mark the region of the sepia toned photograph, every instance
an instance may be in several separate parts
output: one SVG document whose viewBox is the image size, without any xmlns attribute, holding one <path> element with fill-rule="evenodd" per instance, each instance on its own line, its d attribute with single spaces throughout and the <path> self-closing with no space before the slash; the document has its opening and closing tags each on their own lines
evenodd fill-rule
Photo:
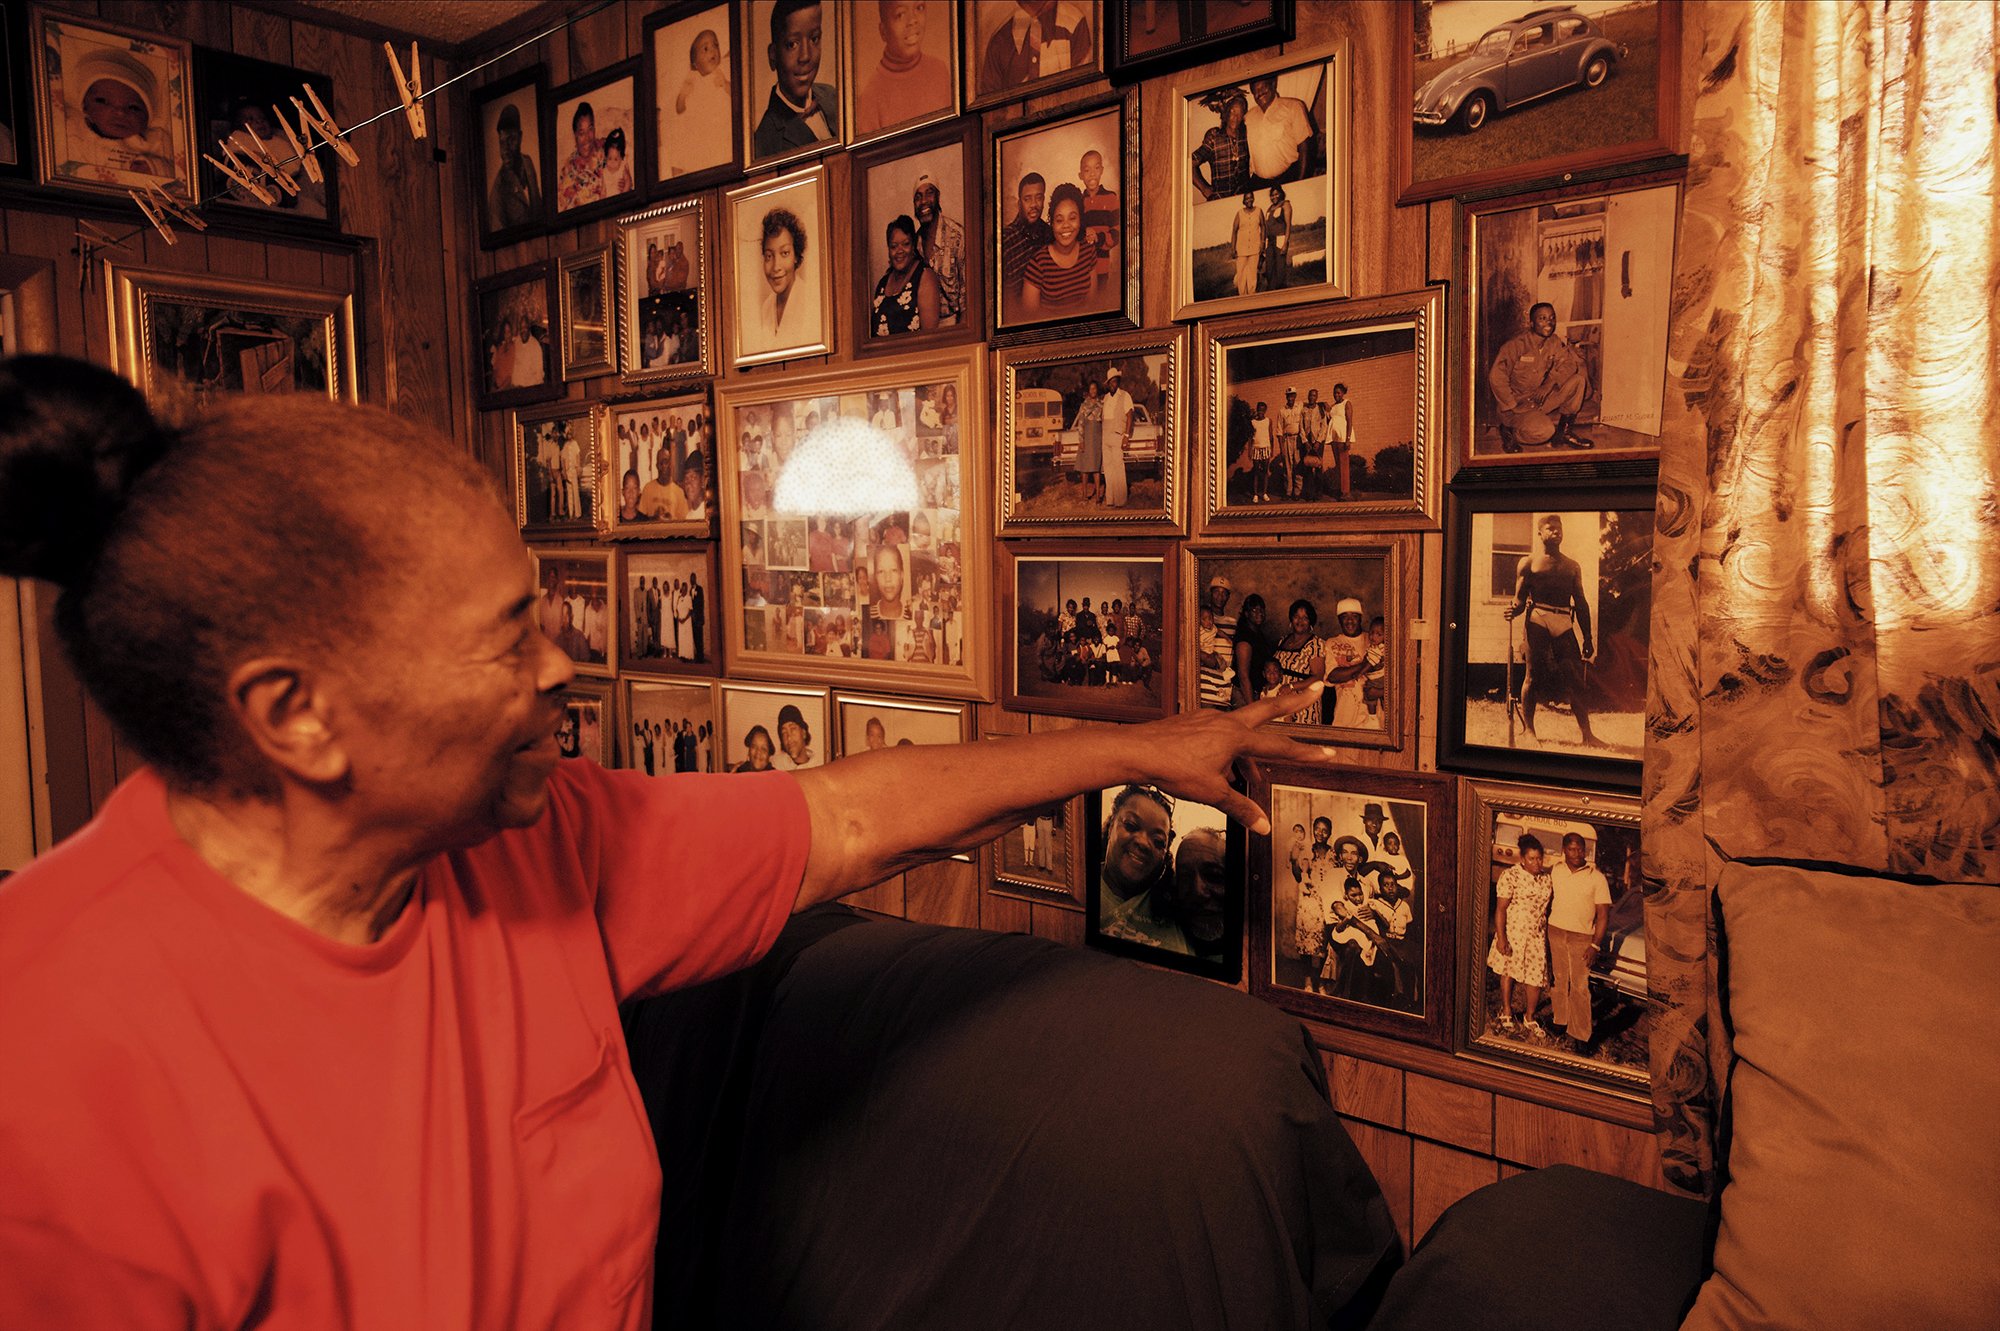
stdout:
<svg viewBox="0 0 2000 1331">
<path fill-rule="evenodd" d="M 620 632 L 620 669 L 627 674 L 665 675 L 720 674 L 720 658 L 713 645 L 716 582 L 714 551 L 708 544 L 691 542 L 667 547 L 620 547 L 616 561 Z"/>
<path fill-rule="evenodd" d="M 546 66 L 539 65 L 481 88 L 474 95 L 474 112 L 479 125 L 478 158 L 480 237 L 482 248 L 496 248 L 540 233 L 548 226 L 554 162 L 546 138 L 543 111 L 548 95 Z"/>
<path fill-rule="evenodd" d="M 1610 191 L 1568 191 L 1467 209 L 1472 337 L 1470 439 L 1460 458 L 1465 463 L 1545 462 L 1567 458 L 1656 456 L 1665 401 L 1667 344 L 1680 190 L 1673 182 Z"/>
<path fill-rule="evenodd" d="M 993 841 L 986 850 L 987 891 L 1040 904 L 1080 910 L 1086 904 L 1082 881 L 1084 801 L 1080 795 L 1047 808 Z"/>
<path fill-rule="evenodd" d="M 543 631 L 576 665 L 578 674 L 612 677 L 617 668 L 616 638 L 610 582 L 610 552 L 575 549 L 537 548 L 530 551 L 535 555 L 539 593 L 536 610 Z"/>
<path fill-rule="evenodd" d="M 677 536 L 707 536 L 713 529 L 716 506 L 715 424 L 706 388 L 688 393 L 645 401 L 620 401 L 607 406 L 607 482 L 615 487 L 615 500 L 608 494 L 600 516 L 599 533 L 614 540 Z"/>
<path fill-rule="evenodd" d="M 640 123 L 637 112 L 639 61 L 634 58 L 565 85 L 549 94 L 553 109 L 548 136 L 556 164 L 552 212 L 559 225 L 566 226 L 632 205 L 639 199 Z"/>
<path fill-rule="evenodd" d="M 585 402 L 559 402 L 517 411 L 512 416 L 513 458 L 517 520 L 525 537 L 587 535 L 594 530 L 598 506 L 597 477 L 600 465 L 599 407 Z"/>
<path fill-rule="evenodd" d="M 1106 66 L 1114 79 L 1121 81 L 1213 61 L 1238 51 L 1268 47 L 1291 41 L 1295 32 L 1295 0 L 1229 0 L 1229 4 L 1200 0 L 1104 0 Z"/>
<path fill-rule="evenodd" d="M 734 190 L 726 196 L 725 245 L 730 257 L 732 364 L 742 366 L 828 353 L 832 345 L 833 251 L 824 168 L 816 167 Z"/>
<path fill-rule="evenodd" d="M 563 256 L 558 262 L 561 376 L 565 382 L 611 374 L 617 370 L 616 327 L 611 306 L 616 249 L 606 244 Z"/>
<path fill-rule="evenodd" d="M 1402 204 L 1517 183 L 1671 153 L 1677 109 L 1681 6 L 1652 0 L 1582 0 L 1559 6 L 1496 3 L 1492 0 L 1433 0 L 1397 8 L 1399 44 L 1409 57 L 1396 66 L 1394 106 L 1411 108 L 1409 126 L 1397 138 Z"/>
<path fill-rule="evenodd" d="M 1271 835 L 1251 839 L 1250 864 L 1254 884 L 1251 991 L 1298 1016 L 1442 1047 L 1450 1042 L 1456 883 L 1454 879 L 1456 816 L 1452 779 L 1430 774 L 1273 763 L 1260 768 L 1248 793 L 1270 811 Z"/>
<path fill-rule="evenodd" d="M 970 49 L 967 69 L 969 110 L 1040 95 L 1099 75 L 1102 66 L 1101 43 L 1102 18 L 1099 0 L 979 0 L 966 6 Z"/>
<path fill-rule="evenodd" d="M 606 768 L 614 765 L 615 746 L 613 690 L 609 682 L 576 681 L 563 688 L 559 695 L 562 709 L 556 732 L 558 756 L 564 758 L 586 758 Z"/>
<path fill-rule="evenodd" d="M 1223 80 L 1184 84 L 1174 88 L 1175 197 L 1173 243 L 1176 319 L 1346 295 L 1349 288 L 1350 194 L 1349 92 L 1351 57 L 1345 43 L 1292 55 Z"/>
<path fill-rule="evenodd" d="M 1163 534 L 1180 532 L 1186 464 L 1182 409 L 1185 336 L 1158 332 L 1012 348 L 996 355 L 996 382 L 1000 396 L 1000 535 Z"/>
<path fill-rule="evenodd" d="M 555 272 L 546 261 L 488 277 L 475 284 L 478 348 L 481 375 L 477 400 L 481 409 L 548 401 L 562 394 L 558 357 L 560 332 L 553 320 L 556 305 Z"/>
<path fill-rule="evenodd" d="M 775 770 L 790 771 L 819 766 L 831 760 L 829 697 L 825 689 L 725 682 L 720 686 L 722 719 L 719 729 L 723 737 L 718 770 L 737 773 Z"/>
<path fill-rule="evenodd" d="M 191 203 L 201 198 L 196 169 L 195 112 L 188 99 L 191 87 L 190 46 L 184 41 L 49 9 L 37 9 L 30 20 L 41 183 L 117 196 L 157 186 Z"/>
<path fill-rule="evenodd" d="M 855 295 L 854 346 L 862 354 L 976 339 L 983 330 L 985 257 L 977 244 L 977 181 L 973 166 L 979 141 L 976 124 L 969 123 L 901 139 L 853 157 Z"/>
<path fill-rule="evenodd" d="M 1079 112 L 1064 111 L 993 135 L 993 178 L 989 212 L 993 219 L 997 309 L 996 330 L 1063 322 L 1090 321 L 1136 313 L 1136 297 L 1128 301 L 1128 264 L 1136 263 L 1137 238 L 1130 229 L 1136 218 L 1136 160 L 1125 153 L 1127 130 L 1136 120 L 1136 96 Z"/>
<path fill-rule="evenodd" d="M 1162 717 L 1174 709 L 1175 594 L 1177 573 L 1165 542 L 1146 541 L 1118 547 L 1132 554 L 1107 555 L 1078 543 L 1034 543 L 999 547 L 1003 596 L 1001 628 L 1006 635 L 1002 704 L 1009 709 L 1113 720 L 1141 720 Z"/>
<path fill-rule="evenodd" d="M 851 99 L 849 144 L 857 145 L 955 115 L 959 104 L 958 8 L 954 0 L 864 0 L 852 6 L 852 74 L 848 82 Z"/>
<path fill-rule="evenodd" d="M 741 130 L 737 107 L 742 86 L 731 4 L 705 0 L 683 0 L 648 16 L 645 22 L 645 82 L 651 114 L 653 160 L 649 179 L 673 194 L 691 191 L 734 172 L 741 163 Z"/>
<path fill-rule="evenodd" d="M 1198 356 L 1208 389 L 1205 490 L 1199 527 L 1289 531 L 1314 530 L 1330 518 L 1350 527 L 1419 526 L 1434 521 L 1440 500 L 1442 287 L 1398 295 L 1203 322 L 1198 329 Z"/>
<path fill-rule="evenodd" d="M 845 141 L 841 87 L 845 26 L 861 7 L 828 0 L 747 0 L 738 7 L 747 95 L 738 98 L 738 111 L 748 146 L 746 166 L 754 170 L 838 147 Z"/>
<path fill-rule="evenodd" d="M 722 752 L 716 701 L 717 685 L 706 681 L 672 680 L 647 680 L 624 678 L 623 766 L 654 775 L 688 772 L 711 773 L 718 771 Z"/>
<path fill-rule="evenodd" d="M 841 757 L 906 745 L 956 744 L 971 739 L 969 703 L 939 703 L 835 693 L 834 700 Z"/>
<path fill-rule="evenodd" d="M 1453 496 L 1462 563 L 1447 568 L 1454 626 L 1444 654 L 1447 705 L 1441 729 L 1440 761 L 1472 771 L 1539 774 L 1636 786 L 1644 744 L 1654 513 L 1650 489 L 1628 486 L 1620 490 L 1514 490 Z"/>
<path fill-rule="evenodd" d="M 618 224 L 618 246 L 622 252 L 618 278 L 622 380 L 632 386 L 707 377 L 715 371 L 718 352 L 714 344 L 713 313 L 718 297 L 709 264 L 707 238 L 713 214 L 711 200 L 695 197 L 622 218 Z"/>
<path fill-rule="evenodd" d="M 110 301 L 112 358 L 116 367 L 149 393 L 171 384 L 199 401 L 216 395 L 309 393 L 351 402 L 357 400 L 353 299 L 345 295 L 266 282 L 170 271 L 129 268 L 113 263 L 104 270 Z"/>
<path fill-rule="evenodd" d="M 1465 936 L 1463 1051 L 1567 1081 L 1643 1098 L 1649 1083 L 1648 1051 L 1653 1005 L 1648 993 L 1638 803 L 1628 797 L 1472 780 L 1465 785 L 1468 853 L 1461 871 L 1461 929 Z"/>
<path fill-rule="evenodd" d="M 309 84 L 329 106 L 334 98 L 332 78 L 293 67 L 206 48 L 196 49 L 197 122 L 204 159 L 201 166 L 203 196 L 209 203 L 258 213 L 262 221 L 319 230 L 335 230 L 341 164 L 335 153 L 318 153 L 319 179 L 306 170 L 271 111 Z M 265 200 L 223 172 L 208 157 L 229 160 L 220 145 L 225 145 L 245 167 L 242 171 L 270 197 Z"/>
<path fill-rule="evenodd" d="M 1182 709 L 1234 710 L 1255 700 L 1319 681 L 1326 686 L 1320 697 L 1271 725 L 1301 739 L 1375 748 L 1399 748 L 1417 678 L 1406 612 L 1414 537 L 1322 538 L 1315 548 L 1183 550 L 1183 610 L 1180 649 Z"/>
<path fill-rule="evenodd" d="M 1220 809 L 1172 796 L 1154 786 L 1133 784 L 1085 795 L 1086 941 L 1090 946 L 1234 984 L 1239 975 L 1243 910 L 1240 836 Z"/>
</svg>

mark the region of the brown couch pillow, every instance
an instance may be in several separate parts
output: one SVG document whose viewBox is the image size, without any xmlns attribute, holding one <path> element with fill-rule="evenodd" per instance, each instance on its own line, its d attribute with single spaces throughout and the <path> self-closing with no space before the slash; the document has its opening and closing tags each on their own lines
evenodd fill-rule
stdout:
<svg viewBox="0 0 2000 1331">
<path fill-rule="evenodd" d="M 1731 1134 L 1713 1270 L 1683 1328 L 1958 1329 L 2000 1324 L 2000 930 L 2000 885 L 1923 885 L 1797 869 L 1732 864 L 1718 883 L 1734 1054 L 1728 1087 Z"/>
</svg>

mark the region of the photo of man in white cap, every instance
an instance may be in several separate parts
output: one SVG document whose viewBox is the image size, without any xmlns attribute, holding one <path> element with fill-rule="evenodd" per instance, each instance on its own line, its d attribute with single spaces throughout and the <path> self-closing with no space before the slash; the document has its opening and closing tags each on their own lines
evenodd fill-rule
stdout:
<svg viewBox="0 0 2000 1331">
<path fill-rule="evenodd" d="M 1324 637 L 1327 690 L 1322 704 L 1327 714 L 1325 723 L 1337 727 L 1380 730 L 1383 721 L 1379 713 L 1370 714 L 1364 697 L 1366 677 L 1371 666 L 1367 658 L 1368 641 L 1365 635 L 1365 614 L 1362 602 L 1354 597 L 1343 597 L 1336 604 L 1337 632 Z"/>
</svg>

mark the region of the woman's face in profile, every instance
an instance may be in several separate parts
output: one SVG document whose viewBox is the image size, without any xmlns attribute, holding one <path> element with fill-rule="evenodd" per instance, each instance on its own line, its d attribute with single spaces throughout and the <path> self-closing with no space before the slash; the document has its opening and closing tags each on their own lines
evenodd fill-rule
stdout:
<svg viewBox="0 0 2000 1331">
<path fill-rule="evenodd" d="M 95 132 L 107 138 L 120 139 L 143 136 L 147 132 L 150 117 L 143 98 L 131 87 L 118 79 L 106 77 L 96 80 L 85 90 L 82 107 L 86 121 Z"/>
<path fill-rule="evenodd" d="M 1104 877 L 1109 883 L 1129 889 L 1136 888 L 1150 881 L 1158 872 L 1164 861 L 1172 837 L 1167 813 L 1156 801 L 1144 796 L 1136 796 L 1123 802 L 1114 812 L 1107 838 Z"/>
</svg>

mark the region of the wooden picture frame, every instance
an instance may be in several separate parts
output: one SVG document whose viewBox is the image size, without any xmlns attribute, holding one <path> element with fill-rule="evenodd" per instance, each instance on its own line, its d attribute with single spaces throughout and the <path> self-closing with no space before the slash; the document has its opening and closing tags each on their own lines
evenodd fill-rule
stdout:
<svg viewBox="0 0 2000 1331">
<path fill-rule="evenodd" d="M 1457 938 L 1456 781 L 1438 774 L 1267 762 L 1254 768 L 1248 795 L 1271 814 L 1272 835 L 1248 839 L 1251 921 L 1250 993 L 1300 1017 L 1438 1048 L 1452 1047 Z M 1391 833 L 1401 848 L 1388 849 Z"/>
<path fill-rule="evenodd" d="M 129 188 L 144 192 L 155 185 L 191 204 L 202 199 L 192 104 L 192 47 L 186 40 L 39 5 L 29 12 L 29 62 L 33 77 L 39 185 L 126 200 Z M 85 107 L 84 93 L 101 82 L 117 91 Z"/>
<path fill-rule="evenodd" d="M 605 501 L 596 511 L 597 534 L 612 541 L 682 537 L 708 537 L 715 531 L 718 473 L 714 414 L 709 386 L 701 385 L 673 395 L 640 400 L 617 399 L 606 402 L 599 491 Z"/>
<path fill-rule="evenodd" d="M 36 49 L 29 37 L 26 8 L 9 4 L 0 11 L 0 177 L 19 177 L 31 174 L 38 160 L 36 151 L 34 80 L 30 53 Z"/>
<path fill-rule="evenodd" d="M 254 224 L 281 231 L 329 235 L 339 232 L 339 187 L 343 166 L 334 152 L 316 154 L 322 179 L 314 179 L 295 158 L 296 153 L 271 114 L 271 107 L 283 107 L 308 84 L 329 107 L 334 101 L 334 82 L 330 76 L 283 64 L 198 46 L 194 51 L 197 137 L 205 156 L 200 165 L 202 195 L 208 205 Z M 276 200 L 267 205 L 228 177 L 209 158 L 223 158 L 220 145 L 227 141 L 240 159 L 260 151 L 275 161 L 294 188 L 287 191 L 266 172 L 260 181 Z"/>
<path fill-rule="evenodd" d="M 1392 105 L 1409 117 L 1396 131 L 1398 205 L 1502 189 L 1667 155 L 1676 152 L 1682 12 L 1679 0 L 1645 0 L 1599 18 L 1553 9 L 1524 9 L 1517 18 L 1497 23 L 1477 7 L 1427 6 L 1424 32 L 1416 26 L 1417 5 L 1397 5 Z M 1503 115 L 1500 101 L 1522 95 L 1528 99 Z M 1530 62 L 1524 87 L 1503 93 L 1521 82 L 1517 61 Z M 1479 112 L 1466 109 L 1483 97 Z"/>
<path fill-rule="evenodd" d="M 1246 675 L 1251 699 L 1269 682 L 1258 678 L 1271 665 L 1279 671 L 1277 687 L 1296 687 L 1318 677 L 1328 681 L 1322 697 L 1301 713 L 1269 724 L 1295 738 L 1345 747 L 1400 751 L 1410 733 L 1417 708 L 1419 643 L 1412 632 L 1419 602 L 1418 537 L 1411 534 L 1319 537 L 1307 543 L 1273 546 L 1183 546 L 1181 557 L 1180 710 L 1231 710 L 1245 703 Z M 1315 646 L 1277 651 L 1289 638 L 1289 620 L 1301 602 Z M 1350 600 L 1360 606 L 1351 623 L 1340 613 Z M 1252 622 L 1259 606 L 1264 608 L 1263 629 Z"/>
<path fill-rule="evenodd" d="M 1083 880 L 1083 841 L 1084 801 L 1081 795 L 1059 802 L 989 843 L 982 853 L 981 869 L 987 892 L 1036 904 L 1080 911 L 1085 907 Z M 1009 738 L 988 733 L 983 740 Z"/>
<path fill-rule="evenodd" d="M 962 103 L 959 71 L 962 67 L 960 10 L 948 0 L 903 10 L 892 35 L 879 5 L 854 5 L 847 49 L 848 68 L 843 79 L 848 147 L 856 148 L 958 116 Z M 888 49 L 892 40 L 909 64 L 899 67 L 888 64 Z"/>
<path fill-rule="evenodd" d="M 724 737 L 718 760 L 718 771 L 796 770 L 820 766 L 833 760 L 830 750 L 831 720 L 829 690 L 823 687 L 789 686 L 723 680 L 719 686 L 722 720 L 717 729 Z M 784 746 L 785 726 L 795 718 L 804 730 L 803 747 L 796 752 Z M 762 730 L 769 747 L 765 767 L 757 767 L 753 740 L 757 730 Z"/>
<path fill-rule="evenodd" d="M 560 397 L 564 391 L 559 371 L 558 297 L 555 266 L 544 260 L 481 279 L 473 285 L 473 325 L 477 339 L 475 355 L 475 403 L 481 411 L 544 402 Z"/>
<path fill-rule="evenodd" d="M 617 624 L 623 636 L 618 644 L 620 673 L 628 677 L 677 678 L 691 675 L 720 676 L 723 660 L 718 647 L 719 581 L 717 552 L 711 542 L 681 541 L 618 546 L 613 571 L 616 589 Z"/>
<path fill-rule="evenodd" d="M 984 331 L 987 255 L 983 246 L 979 126 L 968 119 L 932 131 L 902 136 L 852 155 L 850 172 L 853 228 L 851 345 L 856 356 L 900 353 L 979 340 Z M 876 333 L 875 285 L 888 274 L 887 227 L 900 219 L 915 225 L 917 251 L 937 280 L 938 326 Z M 905 308 L 890 300 L 884 310 L 889 319 L 905 315 Z"/>
<path fill-rule="evenodd" d="M 653 149 L 646 156 L 645 189 L 649 198 L 684 195 L 735 178 L 742 170 L 744 137 L 737 104 L 744 88 L 742 52 L 737 42 L 733 6 L 725 0 L 676 0 L 643 19 L 641 105 Z M 714 65 L 705 71 L 697 66 L 711 57 L 703 36 L 714 42 Z"/>
<path fill-rule="evenodd" d="M 1637 790 L 1644 747 L 1655 486 L 1649 473 L 1645 479 L 1595 485 L 1454 489 L 1452 496 L 1445 571 L 1445 632 L 1442 638 L 1438 765 L 1476 775 Z M 1517 593 L 1522 566 L 1549 556 L 1546 523 L 1555 515 L 1559 561 Z M 1527 610 L 1508 616 L 1517 599 Z"/>
<path fill-rule="evenodd" d="M 817 165 L 785 176 L 764 179 L 729 191 L 725 197 L 724 238 L 731 305 L 729 328 L 732 366 L 739 367 L 825 355 L 833 350 L 834 305 L 838 290 L 833 271 L 835 255 L 825 168 Z M 776 304 L 780 292 L 763 261 L 765 226 L 773 227 L 769 244 L 791 260 L 789 268 L 776 270 L 785 284 L 783 309 Z"/>
<path fill-rule="evenodd" d="M 577 675 L 608 679 L 617 675 L 619 628 L 611 583 L 611 551 L 566 545 L 562 547 L 529 547 L 536 566 L 537 607 L 544 633 L 573 661 Z"/>
<path fill-rule="evenodd" d="M 1142 540 L 1115 545 L 1072 541 L 1012 543 L 998 547 L 1003 707 L 1010 711 L 1037 712 L 1112 721 L 1146 721 L 1170 715 L 1175 705 L 1179 566 L 1170 541 Z M 1117 603 L 1120 618 L 1129 622 L 1128 601 L 1139 604 L 1141 656 L 1131 645 L 1130 622 L 1120 624 L 1115 671 L 1096 606 Z"/>
<path fill-rule="evenodd" d="M 476 157 L 479 241 L 482 248 L 490 250 L 546 233 L 549 227 L 554 187 L 554 165 L 551 141 L 546 137 L 545 110 L 550 104 L 547 65 L 539 64 L 483 86 L 473 92 L 473 117 L 478 128 Z M 521 138 L 515 149 L 521 159 L 515 162 L 502 138 L 502 132 Z"/>
<path fill-rule="evenodd" d="M 1049 338 L 1131 331 L 1142 326 L 1140 211 L 1135 190 L 1141 180 L 1138 89 L 1129 88 L 1112 96 L 1074 103 L 988 129 L 986 154 L 992 174 L 988 198 L 991 342 L 996 347 Z M 1060 246 L 1054 226 L 1059 212 L 1073 202 L 1078 211 L 1077 259 L 1064 266 L 1054 255 Z M 1072 298 L 1070 274 L 1091 263 L 1091 275 Z M 1099 193 L 1090 194 L 1094 172 Z"/>
<path fill-rule="evenodd" d="M 558 281 L 561 377 L 566 383 L 616 373 L 619 361 L 616 265 L 617 246 L 606 244 L 564 255 L 557 261 Z"/>
<path fill-rule="evenodd" d="M 837 757 L 904 745 L 953 744 L 969 742 L 973 737 L 971 703 L 963 701 L 925 701 L 835 690 L 831 696 Z"/>
<path fill-rule="evenodd" d="M 974 347 L 797 375 L 730 382 L 717 391 L 727 654 L 733 672 L 752 678 L 803 679 L 907 695 L 991 699 L 989 466 L 976 423 L 985 419 L 984 360 Z M 857 485 L 851 431 L 866 429 L 879 436 L 884 466 L 908 464 L 915 476 L 916 507 L 882 508 L 887 481 Z M 816 511 L 781 512 L 773 499 L 792 465 L 812 478 L 806 493 L 834 506 Z M 880 619 L 876 581 L 892 575 L 900 584 L 894 617 Z M 853 489 L 842 498 L 835 483 Z"/>
<path fill-rule="evenodd" d="M 777 64 L 784 57 L 771 26 L 777 0 L 742 0 L 738 7 L 744 76 L 739 102 L 746 170 L 757 171 L 839 149 L 847 141 L 840 82 L 845 78 L 846 22 L 852 6 L 834 3 L 801 6 L 798 12 L 817 10 L 818 30 L 806 38 L 807 18 L 801 18 L 793 37 L 793 60 L 805 84 L 788 102 L 780 95 Z M 795 109 L 807 107 L 805 116 Z"/>
<path fill-rule="evenodd" d="M 1232 985 L 1242 978 L 1245 831 L 1218 808 L 1170 796 L 1152 786 L 1136 783 L 1083 795 L 1085 943 L 1093 948 Z"/>
<path fill-rule="evenodd" d="M 1667 386 L 1667 350 L 1681 191 L 1679 171 L 1484 201 L 1463 208 L 1464 418 L 1458 443 L 1459 466 L 1495 467 L 1658 457 Z M 1550 333 L 1543 335 L 1535 323 L 1546 305 Z"/>
<path fill-rule="evenodd" d="M 719 360 L 714 326 L 718 300 L 712 245 L 713 201 L 705 195 L 654 207 L 619 219 L 617 241 L 622 260 L 616 265 L 620 335 L 620 373 L 623 384 L 633 387 L 664 385 L 714 376 Z"/>
<path fill-rule="evenodd" d="M 641 178 L 651 146 L 641 108 L 639 57 L 632 57 L 571 81 L 551 91 L 547 101 L 545 140 L 555 164 L 549 201 L 551 230 L 562 231 L 604 216 L 630 209 L 642 200 Z M 588 139 L 582 133 L 586 112 L 592 128 Z"/>
<path fill-rule="evenodd" d="M 604 469 L 602 407 L 597 403 L 579 400 L 550 403 L 514 411 L 508 419 L 516 520 L 525 539 L 585 537 L 595 534 L 602 497 L 597 484 Z"/>
<path fill-rule="evenodd" d="M 562 688 L 558 694 L 564 709 L 557 727 L 558 755 L 562 757 L 586 757 L 604 767 L 616 766 L 617 712 L 612 681 L 577 679 Z"/>
<path fill-rule="evenodd" d="M 997 396 L 998 532 L 1000 536 L 1179 535 L 1184 531 L 1188 453 L 1186 430 L 1186 334 L 1178 330 L 1159 330 L 1011 348 L 995 353 L 994 371 Z M 1113 372 L 1126 395 L 1133 399 L 1128 431 L 1114 458 L 1101 420 Z M 1116 462 L 1123 496 L 1114 504 L 1109 466 Z"/>
<path fill-rule="evenodd" d="M 1197 64 L 1207 64 L 1240 52 L 1270 48 L 1292 41 L 1296 34 L 1295 0 L 1262 0 L 1249 17 L 1231 20 L 1230 12 L 1205 0 L 1149 0 L 1145 21 L 1134 15 L 1141 0 L 1104 0 L 1105 56 L 1108 77 L 1119 83 L 1150 77 Z"/>
<path fill-rule="evenodd" d="M 629 673 L 620 675 L 622 766 L 654 775 L 682 772 L 715 772 L 720 770 L 719 685 L 713 680 L 674 677 L 634 678 Z"/>
<path fill-rule="evenodd" d="M 1461 1054 L 1588 1089 L 1645 1102 L 1650 1088 L 1648 1042 L 1655 1005 L 1648 992 L 1639 800 L 1627 796 L 1469 779 L 1462 786 L 1459 950 L 1461 1006 L 1458 1047 Z M 1561 864 L 1567 874 L 1564 911 L 1574 911 L 1589 889 L 1588 870 L 1595 868 L 1609 896 L 1603 944 L 1584 961 L 1589 1022 L 1585 1028 L 1557 1026 L 1550 988 L 1559 981 L 1557 947 L 1549 896 L 1508 872 L 1522 864 L 1532 836 L 1546 878 Z M 1583 839 L 1581 877 L 1565 863 L 1571 836 Z M 1507 956 L 1497 950 L 1495 923 L 1511 940 Z M 1502 909 L 1496 897 L 1506 874 L 1509 904 Z M 1537 1030 L 1513 1019 L 1516 1010 L 1536 1019 Z M 1572 938 L 1559 945 L 1572 959 L 1580 953 Z"/>
<path fill-rule="evenodd" d="M 1422 530 L 1438 526 L 1442 491 L 1444 288 L 1433 286 L 1380 297 L 1233 316 L 1197 325 L 1196 358 L 1202 391 L 1203 485 L 1194 524 L 1197 537 L 1243 532 L 1295 533 L 1334 530 Z M 1310 430 L 1301 422 L 1297 464 L 1286 481 L 1286 388 L 1294 389 L 1302 413 L 1317 395 L 1325 404 L 1318 467 L 1314 467 Z M 1260 502 L 1255 456 L 1260 447 L 1254 409 L 1257 402 L 1265 403 L 1272 452 Z M 1339 447 L 1339 419 L 1345 419 L 1350 448 Z"/>
<path fill-rule="evenodd" d="M 149 395 L 172 383 L 199 400 L 215 393 L 319 392 L 336 401 L 359 402 L 354 301 L 350 295 L 261 281 L 107 263 L 104 271 L 112 365 Z"/>
<path fill-rule="evenodd" d="M 1353 60 L 1351 44 L 1341 41 L 1279 56 L 1221 79 L 1210 76 L 1174 87 L 1169 105 L 1173 129 L 1173 314 L 1176 321 L 1352 295 L 1352 138 Z"/>
<path fill-rule="evenodd" d="M 1035 51 L 1007 31 L 1016 7 L 982 0 L 961 0 L 966 53 L 964 64 L 966 112 L 976 111 L 1042 95 L 1098 77 L 1102 72 L 1102 10 L 1097 0 L 1068 0 L 1048 7 Z M 1043 73 L 1043 61 L 1056 66 Z"/>
</svg>

